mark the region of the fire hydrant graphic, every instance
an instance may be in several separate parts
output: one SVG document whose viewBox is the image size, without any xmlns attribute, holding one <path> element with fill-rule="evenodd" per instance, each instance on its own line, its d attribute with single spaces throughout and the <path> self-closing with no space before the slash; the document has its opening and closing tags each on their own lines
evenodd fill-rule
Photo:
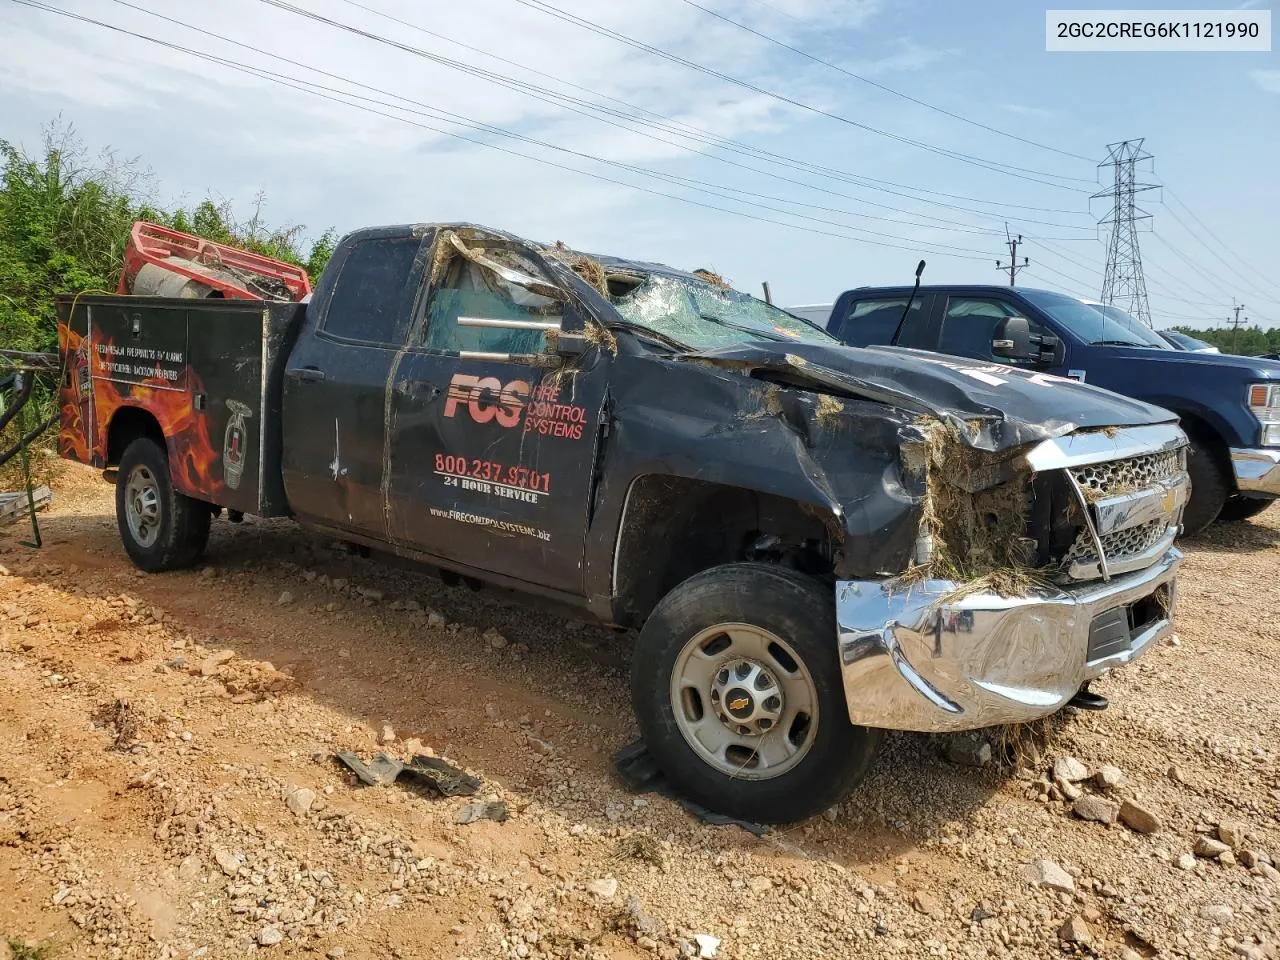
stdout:
<svg viewBox="0 0 1280 960">
<path fill-rule="evenodd" d="M 243 475 L 245 458 L 246 428 L 245 420 L 253 416 L 252 408 L 241 402 L 233 399 L 227 399 L 226 404 L 232 415 L 227 425 L 224 438 L 223 464 L 224 468 L 224 479 L 227 486 L 232 489 L 238 488 Z"/>
</svg>

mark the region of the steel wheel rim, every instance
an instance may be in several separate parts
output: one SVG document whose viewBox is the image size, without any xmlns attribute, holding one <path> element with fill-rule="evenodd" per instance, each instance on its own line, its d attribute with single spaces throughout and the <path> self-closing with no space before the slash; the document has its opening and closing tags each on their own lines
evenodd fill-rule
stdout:
<svg viewBox="0 0 1280 960">
<path fill-rule="evenodd" d="M 789 772 L 811 751 L 819 723 L 817 690 L 807 666 L 787 641 L 756 625 L 724 622 L 705 629 L 690 638 L 677 656 L 670 680 L 670 701 L 676 724 L 686 742 L 699 758 L 719 772 L 739 780 L 769 780 Z"/>
<path fill-rule="evenodd" d="M 127 478 L 125 488 L 125 506 L 126 520 L 131 534 L 136 543 L 143 547 L 151 547 L 158 539 L 161 521 L 159 485 L 153 472 L 146 465 L 138 464 L 132 468 Z"/>
</svg>

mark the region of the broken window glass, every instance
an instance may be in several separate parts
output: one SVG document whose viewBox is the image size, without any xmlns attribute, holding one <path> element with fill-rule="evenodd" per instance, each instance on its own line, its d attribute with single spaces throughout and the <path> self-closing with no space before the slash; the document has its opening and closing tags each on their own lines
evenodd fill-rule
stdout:
<svg viewBox="0 0 1280 960">
<path fill-rule="evenodd" d="M 838 341 L 800 318 L 726 286 L 689 279 L 651 275 L 638 285 L 618 294 L 611 294 L 610 300 L 626 321 L 647 328 L 694 349 L 712 349 L 761 339 L 839 345 Z M 611 291 L 620 287 L 610 277 Z"/>
<path fill-rule="evenodd" d="M 546 331 L 538 330 L 461 326 L 459 318 L 557 323 L 562 316 L 564 296 L 535 264 L 515 250 L 470 248 L 450 233 L 439 241 L 445 247 L 436 258 L 438 265 L 427 313 L 425 345 L 428 349 L 446 352 L 492 352 L 524 355 L 543 352 L 546 347 Z"/>
</svg>

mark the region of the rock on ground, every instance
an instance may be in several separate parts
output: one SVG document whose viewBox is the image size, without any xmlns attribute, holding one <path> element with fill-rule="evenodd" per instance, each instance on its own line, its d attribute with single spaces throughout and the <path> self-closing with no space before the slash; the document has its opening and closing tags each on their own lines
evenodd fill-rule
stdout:
<svg viewBox="0 0 1280 960">
<path fill-rule="evenodd" d="M 587 891 L 602 899 L 609 900 L 613 898 L 618 892 L 619 883 L 615 878 L 609 877 L 590 880 L 586 885 Z"/>
<path fill-rule="evenodd" d="M 1053 861 L 1042 859 L 1030 864 L 1024 868 L 1024 874 L 1033 884 L 1064 892 L 1071 893 L 1075 890 L 1075 881 L 1060 865 Z"/>
<path fill-rule="evenodd" d="M 1126 799 L 1121 803 L 1118 813 L 1119 820 L 1136 832 L 1143 834 L 1153 834 L 1159 832 L 1162 828 L 1162 821 L 1158 815 L 1135 801 Z"/>
<path fill-rule="evenodd" d="M 1072 810 L 1075 815 L 1084 820 L 1092 821 L 1108 825 L 1116 823 L 1121 805 L 1095 795 L 1086 795 L 1075 801 Z"/>
<path fill-rule="evenodd" d="M 1197 839 L 1193 847 L 1193 853 L 1197 856 L 1204 858 L 1216 858 L 1230 851 L 1230 847 L 1222 842 L 1206 836 L 1202 836 Z"/>
<path fill-rule="evenodd" d="M 1074 915 L 1058 930 L 1058 936 L 1063 942 L 1077 944 L 1084 946 L 1092 944 L 1094 938 L 1093 933 L 1088 923 L 1080 915 Z"/>
<path fill-rule="evenodd" d="M 1089 770 L 1082 762 L 1072 756 L 1063 756 L 1054 761 L 1053 775 L 1056 779 L 1071 783 L 1076 783 L 1085 780 L 1089 777 Z"/>
</svg>

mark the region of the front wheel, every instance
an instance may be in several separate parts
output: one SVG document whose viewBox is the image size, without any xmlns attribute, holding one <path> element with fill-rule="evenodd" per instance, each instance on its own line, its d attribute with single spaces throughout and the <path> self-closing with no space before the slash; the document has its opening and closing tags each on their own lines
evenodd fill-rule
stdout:
<svg viewBox="0 0 1280 960">
<path fill-rule="evenodd" d="M 172 485 L 167 454 L 157 442 L 148 438 L 137 438 L 129 444 L 120 460 L 116 483 L 116 509 L 119 532 L 126 551 L 136 566 L 149 573 L 185 568 L 196 562 L 204 551 L 210 532 L 211 511 L 209 505 L 177 492 Z"/>
<path fill-rule="evenodd" d="M 1217 518 L 1219 522 L 1235 522 L 1247 520 L 1260 514 L 1272 506 L 1274 500 L 1249 498 L 1237 495 L 1229 498 L 1224 505 Z"/>
<path fill-rule="evenodd" d="M 773 823 L 804 819 L 837 804 L 867 773 L 880 740 L 881 732 L 849 723 L 838 661 L 834 602 L 830 589 L 795 571 L 763 564 L 744 563 L 714 567 L 681 583 L 659 603 L 640 632 L 632 667 L 632 696 L 641 732 L 654 757 L 676 790 L 719 812 L 753 821 Z"/>
<path fill-rule="evenodd" d="M 1231 482 L 1225 465 L 1214 449 L 1204 442 L 1193 437 L 1187 454 L 1187 467 L 1191 483 L 1190 496 L 1183 514 L 1184 535 L 1193 536 L 1201 532 L 1218 518 L 1230 494 Z"/>
</svg>

